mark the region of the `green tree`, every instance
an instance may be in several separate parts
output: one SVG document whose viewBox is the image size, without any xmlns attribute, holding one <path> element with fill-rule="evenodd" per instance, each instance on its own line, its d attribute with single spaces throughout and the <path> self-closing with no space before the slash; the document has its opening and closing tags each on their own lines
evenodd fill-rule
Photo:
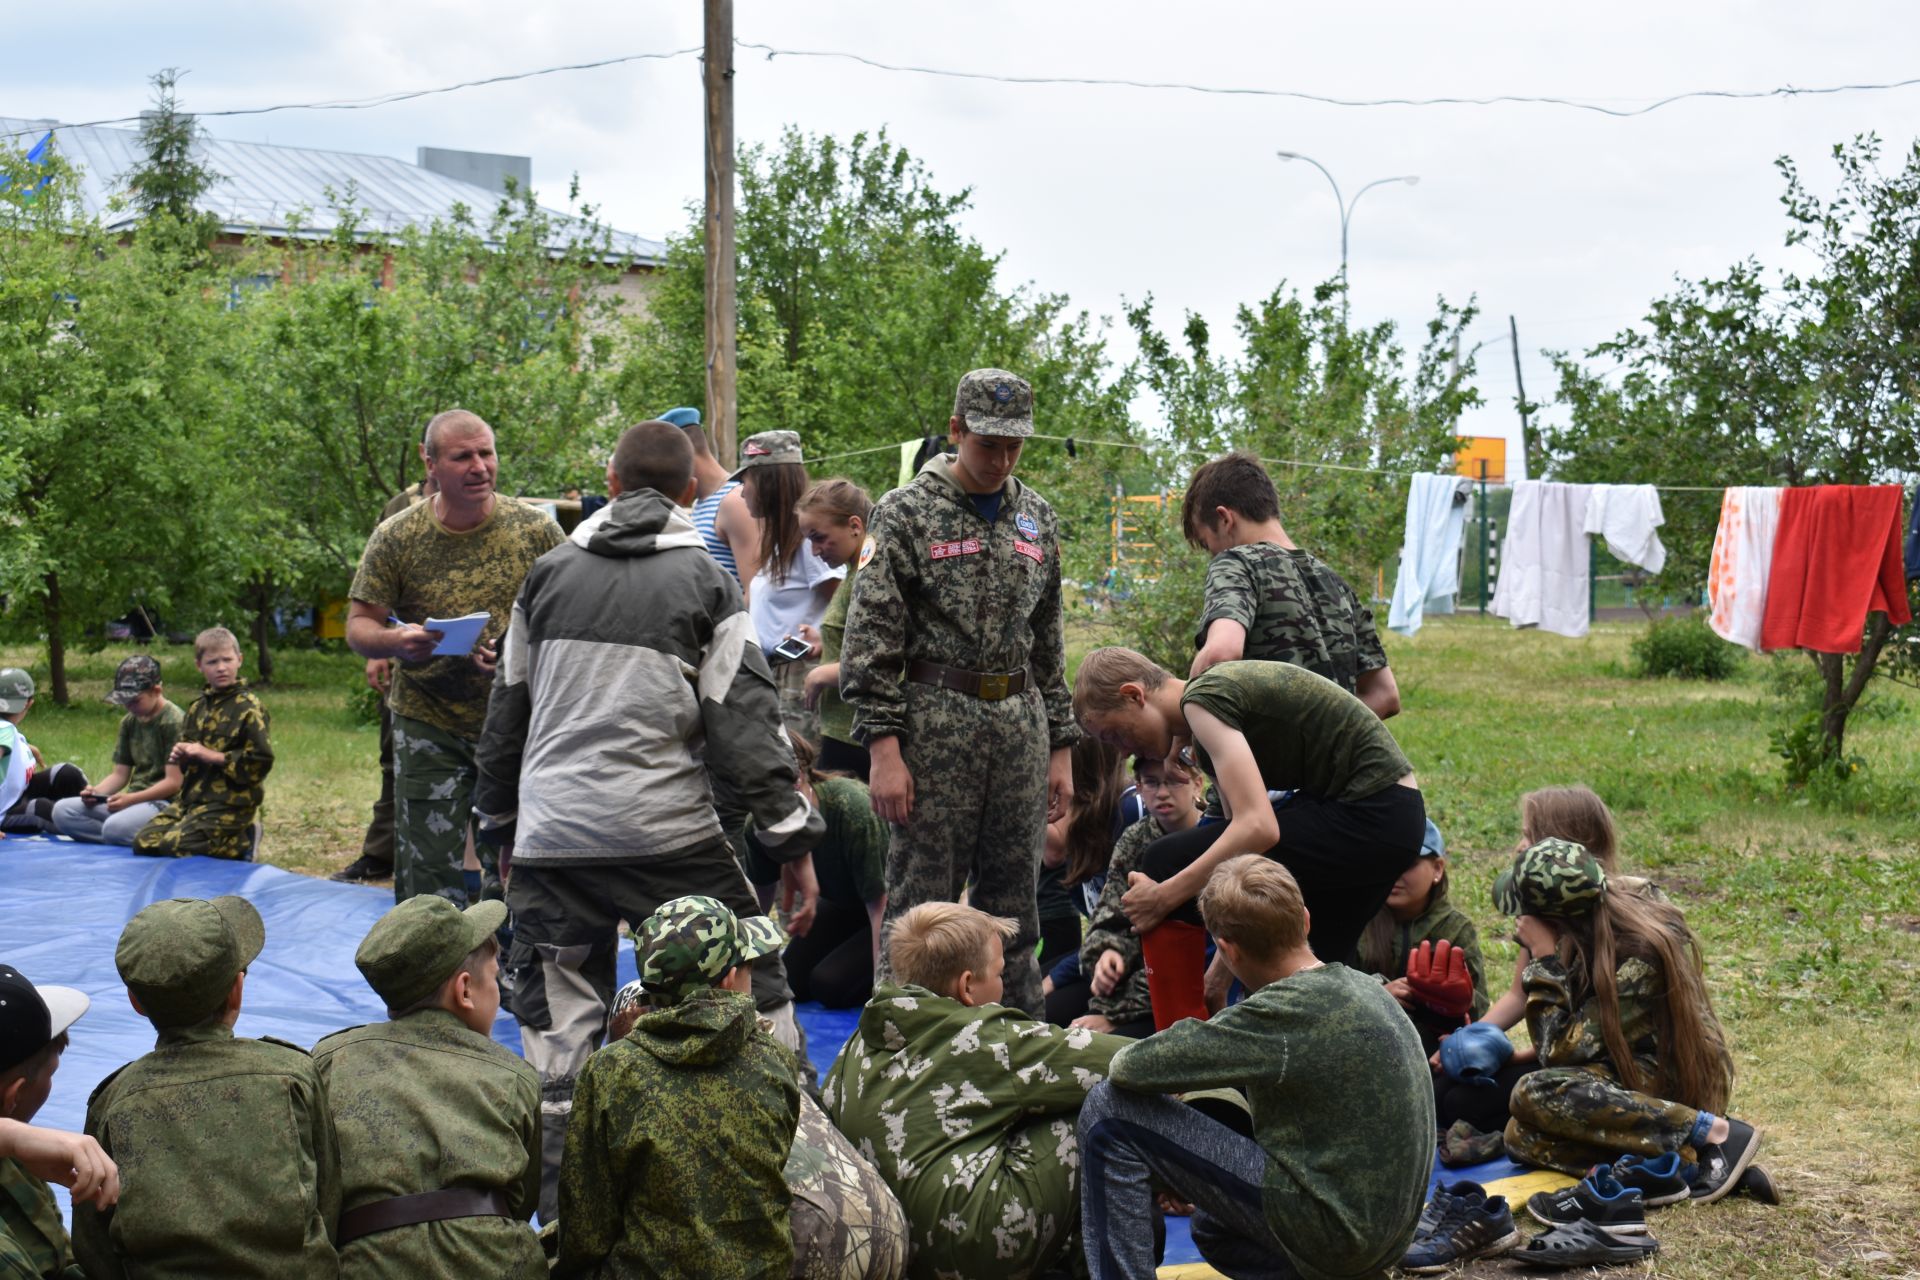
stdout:
<svg viewBox="0 0 1920 1280">
<path fill-rule="evenodd" d="M 225 178 L 195 155 L 205 136 L 195 117 L 181 110 L 176 89 L 181 72 L 169 67 L 150 76 L 154 105 L 141 116 L 141 162 L 122 178 L 129 184 L 132 202 L 141 213 L 143 233 L 166 240 L 170 249 L 204 256 L 214 243 L 221 225 L 219 217 L 201 208 L 202 197 Z"/>
<path fill-rule="evenodd" d="M 1570 410 L 1567 424 L 1542 432 L 1553 478 L 1577 482 L 1658 481 L 1710 490 L 1663 497 L 1669 562 L 1659 582 L 1671 594 L 1697 595 L 1704 590 L 1722 485 L 1883 484 L 1920 470 L 1920 143 L 1909 149 L 1898 172 L 1883 171 L 1881 142 L 1870 135 L 1833 148 L 1838 181 L 1831 197 L 1814 193 L 1789 157 L 1776 162 L 1785 181 L 1786 243 L 1812 256 L 1811 270 L 1769 273 L 1750 259 L 1718 278 L 1678 283 L 1672 293 L 1652 301 L 1644 321 L 1577 359 L 1558 355 L 1559 398 Z M 1842 760 L 1846 723 L 1895 633 L 1883 612 L 1869 615 L 1859 656 L 1809 654 L 1821 680 L 1818 757 Z"/>
</svg>

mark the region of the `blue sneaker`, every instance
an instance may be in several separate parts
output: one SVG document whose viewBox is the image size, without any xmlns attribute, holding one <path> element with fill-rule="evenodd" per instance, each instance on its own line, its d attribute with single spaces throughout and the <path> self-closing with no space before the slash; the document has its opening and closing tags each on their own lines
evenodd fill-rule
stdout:
<svg viewBox="0 0 1920 1280">
<path fill-rule="evenodd" d="M 1623 1187 L 1640 1190 L 1645 1208 L 1659 1207 L 1687 1200 L 1691 1193 L 1693 1169 L 1682 1161 L 1676 1153 L 1669 1152 L 1653 1158 L 1630 1154 L 1621 1156 L 1612 1166 L 1613 1176 Z"/>
<path fill-rule="evenodd" d="M 1468 1260 L 1506 1254 L 1521 1240 L 1505 1197 L 1486 1197 L 1477 1185 L 1469 1184 L 1479 1196 L 1453 1196 L 1448 1199 L 1437 1223 L 1423 1236 L 1419 1234 L 1399 1264 L 1401 1270 L 1415 1274 L 1439 1273 Z"/>
<path fill-rule="evenodd" d="M 1571 1187 L 1553 1192 L 1542 1191 L 1529 1198 L 1526 1204 L 1527 1213 L 1548 1227 L 1565 1226 L 1585 1221 L 1615 1235 L 1626 1236 L 1644 1235 L 1647 1231 L 1642 1192 L 1625 1187 L 1614 1177 L 1611 1167 L 1603 1165 L 1594 1168 L 1585 1179 Z"/>
</svg>

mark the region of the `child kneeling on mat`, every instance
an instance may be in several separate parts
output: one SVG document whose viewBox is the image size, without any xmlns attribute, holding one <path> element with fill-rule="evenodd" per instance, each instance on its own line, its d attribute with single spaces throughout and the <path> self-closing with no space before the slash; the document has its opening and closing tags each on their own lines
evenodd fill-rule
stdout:
<svg viewBox="0 0 1920 1280">
<path fill-rule="evenodd" d="M 1086 1261 L 1093 1280 L 1154 1277 L 1154 1192 L 1160 1188 L 1193 1205 L 1192 1238 L 1208 1262 L 1229 1276 L 1301 1276 L 1316 1280 L 1372 1274 L 1397 1262 L 1410 1242 L 1427 1193 L 1434 1152 L 1433 1094 L 1417 1032 L 1378 980 L 1337 963 L 1322 963 L 1308 946 L 1309 913 L 1286 866 L 1257 855 L 1239 855 L 1220 866 L 1200 894 L 1199 911 L 1228 967 L 1251 994 L 1207 1020 L 1185 1020 L 1116 1054 L 1109 1082 L 1094 1088 L 1081 1113 Z M 1221 1087 L 1242 1088 L 1251 1104 L 1255 1137 L 1251 1139 L 1161 1093 Z"/>
<path fill-rule="evenodd" d="M 1057 1028 L 1001 1004 L 1005 940 L 1016 936 L 1018 923 L 953 903 L 924 903 L 895 920 L 889 942 L 892 971 L 902 985 L 879 982 L 855 1032 L 830 1071 L 821 1095 L 828 1114 L 887 1180 L 905 1209 L 912 1251 L 907 1273 L 913 1280 L 992 1280 L 1041 1275 L 1066 1264 L 1077 1245 L 1079 1153 L 1074 1130 L 1080 1107 L 1126 1039 L 1079 1028 Z"/>
</svg>

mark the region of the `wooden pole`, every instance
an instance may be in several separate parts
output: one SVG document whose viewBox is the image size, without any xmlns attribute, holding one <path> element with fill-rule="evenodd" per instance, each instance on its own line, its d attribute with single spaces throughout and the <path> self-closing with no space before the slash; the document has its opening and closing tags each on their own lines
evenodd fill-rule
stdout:
<svg viewBox="0 0 1920 1280">
<path fill-rule="evenodd" d="M 704 423 L 715 457 L 729 467 L 735 462 L 737 413 L 736 382 L 736 348 L 737 326 L 734 192 L 735 188 L 733 96 L 733 0 L 705 0 L 705 49 L 704 53 L 705 127 L 706 408 Z"/>
<path fill-rule="evenodd" d="M 1530 448 L 1531 436 L 1527 407 L 1528 402 L 1524 388 L 1516 319 L 1510 314 L 1510 338 L 1515 371 L 1517 392 L 1517 406 L 1521 422 L 1521 433 L 1519 453 L 1526 469 L 1527 477 L 1536 480 L 1540 478 L 1535 458 Z"/>
</svg>

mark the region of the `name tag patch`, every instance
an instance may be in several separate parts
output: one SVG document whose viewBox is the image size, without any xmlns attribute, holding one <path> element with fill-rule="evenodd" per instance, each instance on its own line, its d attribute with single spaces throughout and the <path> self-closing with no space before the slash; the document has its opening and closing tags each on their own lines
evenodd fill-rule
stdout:
<svg viewBox="0 0 1920 1280">
<path fill-rule="evenodd" d="M 938 560 L 960 556 L 978 554 L 982 549 L 982 544 L 978 538 L 934 543 L 931 547 L 931 559 Z"/>
<path fill-rule="evenodd" d="M 1032 543 L 1016 539 L 1013 545 L 1016 553 L 1026 556 L 1038 563 L 1043 562 L 1044 554 L 1042 548 Z"/>
</svg>

